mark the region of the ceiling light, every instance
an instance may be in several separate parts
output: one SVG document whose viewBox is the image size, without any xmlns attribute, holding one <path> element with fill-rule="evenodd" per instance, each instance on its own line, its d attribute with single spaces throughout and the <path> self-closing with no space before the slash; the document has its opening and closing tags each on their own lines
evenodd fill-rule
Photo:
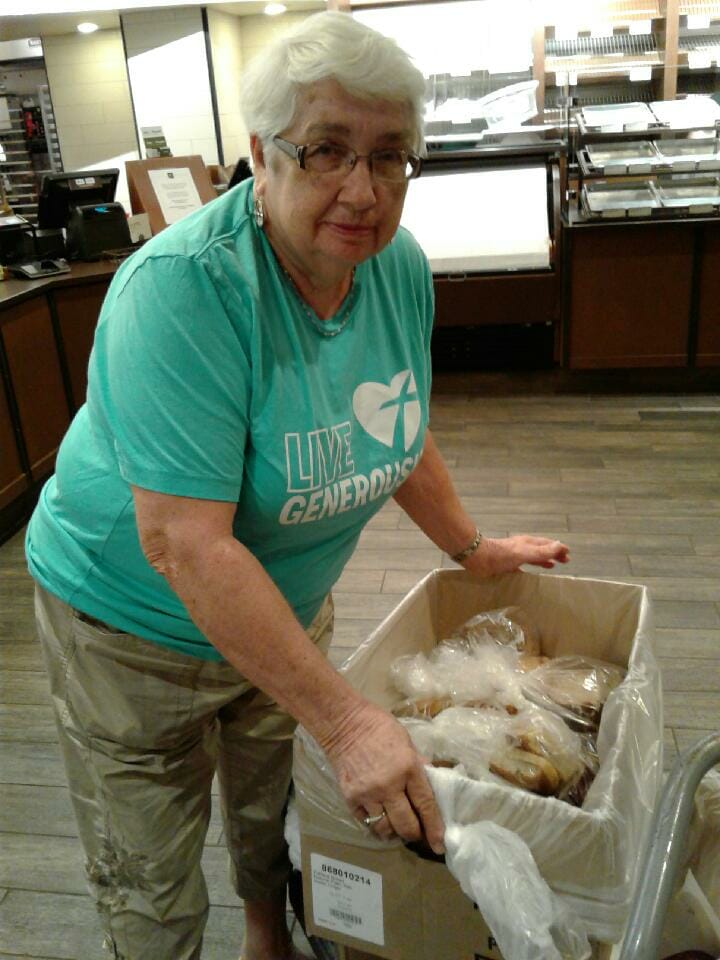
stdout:
<svg viewBox="0 0 720 960">
<path fill-rule="evenodd" d="M 264 14 L 271 16 L 275 16 L 281 14 L 285 12 L 287 8 L 284 3 L 276 2 L 271 2 L 266 4 L 264 8 Z"/>
<path fill-rule="evenodd" d="M 90 22 L 82 22 L 77 25 L 77 30 L 82 33 L 87 34 L 94 32 L 99 29 L 98 25 L 94 23 Z"/>
</svg>

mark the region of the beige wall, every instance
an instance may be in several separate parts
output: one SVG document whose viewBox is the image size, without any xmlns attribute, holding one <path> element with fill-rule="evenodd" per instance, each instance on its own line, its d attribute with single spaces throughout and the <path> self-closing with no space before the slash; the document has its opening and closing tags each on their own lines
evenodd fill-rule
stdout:
<svg viewBox="0 0 720 960">
<path fill-rule="evenodd" d="M 137 145 L 122 40 L 119 30 L 101 30 L 89 35 L 75 34 L 43 37 L 43 48 L 48 81 L 56 118 L 64 169 L 71 170 L 100 165 L 119 166 L 114 160 L 127 154 L 137 158 Z"/>
<path fill-rule="evenodd" d="M 232 166 L 240 156 L 250 156 L 249 137 L 240 113 L 239 104 L 242 69 L 276 37 L 286 32 L 311 14 L 306 12 L 288 13 L 273 18 L 264 15 L 236 17 L 208 7 L 208 19 L 212 49 L 213 67 L 218 103 L 225 160 L 226 165 Z"/>
<path fill-rule="evenodd" d="M 212 63 L 225 165 L 234 166 L 240 156 L 249 156 L 249 142 L 239 110 L 240 78 L 243 66 L 242 27 L 242 19 L 208 6 L 207 11 L 211 47 Z"/>
</svg>

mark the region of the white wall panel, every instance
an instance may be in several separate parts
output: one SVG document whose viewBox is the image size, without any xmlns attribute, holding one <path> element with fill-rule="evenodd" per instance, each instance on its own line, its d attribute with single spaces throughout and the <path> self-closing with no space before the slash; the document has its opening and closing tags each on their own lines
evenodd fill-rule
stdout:
<svg viewBox="0 0 720 960">
<path fill-rule="evenodd" d="M 127 53 L 127 60 L 137 127 L 161 126 L 173 155 L 200 152 L 206 164 L 218 163 L 218 156 L 210 88 L 209 69 L 200 9 L 172 10 L 160 10 L 155 12 L 125 13 L 121 17 Z M 144 145 L 140 145 L 144 156 Z"/>
</svg>

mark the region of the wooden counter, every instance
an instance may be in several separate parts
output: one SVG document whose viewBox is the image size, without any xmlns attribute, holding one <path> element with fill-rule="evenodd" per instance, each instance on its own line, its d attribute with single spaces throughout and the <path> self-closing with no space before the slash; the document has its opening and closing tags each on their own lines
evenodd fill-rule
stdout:
<svg viewBox="0 0 720 960">
<path fill-rule="evenodd" d="M 572 217 L 565 229 L 563 275 L 563 367 L 574 370 L 637 368 L 677 368 L 720 367 L 720 221 L 719 217 L 632 221 L 614 220 L 588 222 Z"/>
<path fill-rule="evenodd" d="M 0 283 L 0 541 L 25 521 L 33 507 L 40 488 L 53 469 L 56 451 L 74 413 L 85 400 L 87 363 L 102 302 L 117 265 L 112 262 L 74 264 L 70 273 L 31 281 L 12 279 Z"/>
</svg>

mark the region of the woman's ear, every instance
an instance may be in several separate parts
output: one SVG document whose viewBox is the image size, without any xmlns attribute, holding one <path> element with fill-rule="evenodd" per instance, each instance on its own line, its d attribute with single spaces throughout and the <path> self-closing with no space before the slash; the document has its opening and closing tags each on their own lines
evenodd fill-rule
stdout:
<svg viewBox="0 0 720 960">
<path fill-rule="evenodd" d="M 256 134 L 251 134 L 250 139 L 250 151 L 252 159 L 253 170 L 253 174 L 255 182 L 254 191 L 256 197 L 260 196 L 264 192 L 266 177 L 266 169 L 262 142 Z"/>
<path fill-rule="evenodd" d="M 251 134 L 250 139 L 250 150 L 253 163 L 253 168 L 256 174 L 261 169 L 265 167 L 263 146 L 257 134 Z"/>
</svg>

